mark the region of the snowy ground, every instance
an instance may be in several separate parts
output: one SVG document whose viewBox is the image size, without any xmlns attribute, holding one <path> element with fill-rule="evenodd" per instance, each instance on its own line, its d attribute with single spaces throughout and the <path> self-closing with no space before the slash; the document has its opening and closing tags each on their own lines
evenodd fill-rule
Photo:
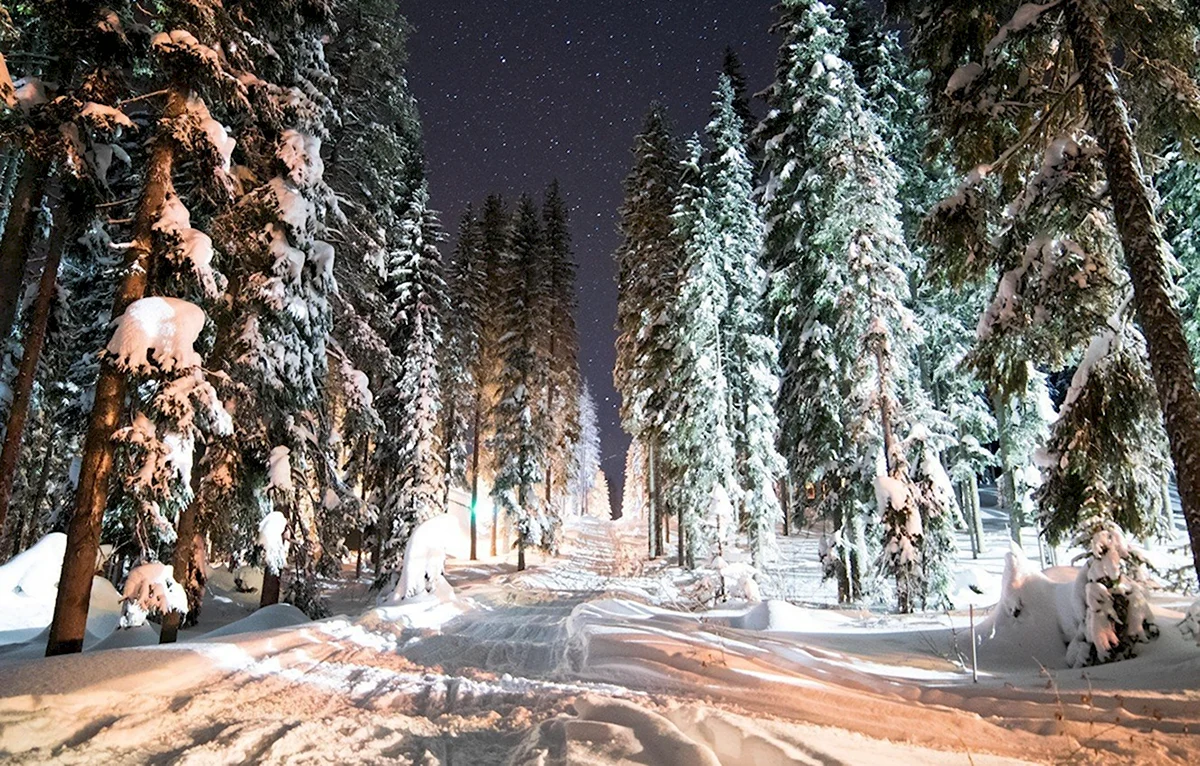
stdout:
<svg viewBox="0 0 1200 766">
<path fill-rule="evenodd" d="M 511 559 L 451 563 L 449 573 L 459 598 L 450 603 L 432 600 L 374 610 L 365 584 L 330 583 L 336 607 L 348 615 L 312 623 L 283 605 L 245 617 L 254 595 L 237 594 L 229 573 L 215 573 L 202 624 L 176 646 L 91 651 L 79 656 L 35 660 L 39 641 L 0 629 L 11 645 L 0 656 L 0 758 L 12 763 L 177 762 L 185 763 L 390 761 L 419 764 L 583 763 L 700 764 L 816 764 L 1197 763 L 1200 757 L 1200 649 L 1175 626 L 1188 599 L 1163 592 L 1155 600 L 1163 635 L 1134 660 L 1081 672 L 1058 666 L 1040 631 L 990 636 L 979 646 L 980 680 L 975 684 L 963 662 L 970 649 L 965 614 L 897 616 L 826 608 L 833 586 L 819 584 L 813 535 L 780 538 L 798 606 L 780 601 L 695 612 L 712 584 L 637 555 L 645 541 L 639 524 L 573 519 L 563 555 L 516 574 Z M 999 580 L 1003 530 L 993 522 L 979 576 Z M 108 645 L 154 639 L 150 627 L 105 638 Z M 782 583 L 783 566 L 767 573 Z"/>
</svg>

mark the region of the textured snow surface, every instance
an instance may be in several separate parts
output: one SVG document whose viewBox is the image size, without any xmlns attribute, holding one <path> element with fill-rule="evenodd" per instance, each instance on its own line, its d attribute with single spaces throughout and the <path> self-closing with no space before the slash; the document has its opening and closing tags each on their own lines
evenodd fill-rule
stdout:
<svg viewBox="0 0 1200 766">
<path fill-rule="evenodd" d="M 11 763 L 66 762 L 525 764 L 846 764 L 1187 763 L 1200 759 L 1200 742 L 1184 728 L 1196 725 L 1200 649 L 1178 629 L 1187 600 L 1155 605 L 1168 629 L 1135 660 L 1089 669 L 1083 676 L 1039 655 L 1057 630 L 1054 588 L 1074 577 L 1076 570 L 1026 571 L 1006 603 L 1021 603 L 1018 615 L 979 621 L 980 682 L 974 685 L 964 661 L 969 644 L 966 614 L 892 615 L 778 601 L 689 610 L 689 596 L 700 576 L 643 558 L 642 520 L 612 523 L 590 518 L 571 518 L 561 559 L 532 556 L 529 571 L 515 573 L 511 554 L 477 561 L 450 560 L 446 576 L 459 595 L 455 602 L 419 598 L 351 617 L 290 624 L 297 616 L 282 606 L 262 611 L 230 630 L 168 647 L 118 649 L 50 660 L 0 661 L 0 753 Z M 781 538 L 784 554 L 808 550 L 809 537 Z M 349 580 L 338 586 L 366 607 L 372 596 Z M 209 583 L 225 588 L 233 575 L 217 569 Z M 994 577 L 994 557 L 980 563 Z"/>
</svg>

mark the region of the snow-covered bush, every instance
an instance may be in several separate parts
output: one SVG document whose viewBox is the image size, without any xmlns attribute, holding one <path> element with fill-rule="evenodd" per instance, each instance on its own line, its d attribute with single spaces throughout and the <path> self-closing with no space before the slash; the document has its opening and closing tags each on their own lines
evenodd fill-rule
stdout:
<svg viewBox="0 0 1200 766">
<path fill-rule="evenodd" d="M 945 605 L 952 586 L 953 575 L 951 570 L 957 551 L 954 539 L 954 528 L 964 525 L 951 481 L 940 460 L 928 430 L 920 423 L 911 430 L 909 439 L 914 465 L 912 473 L 912 488 L 913 498 L 922 522 L 921 549 L 922 576 L 920 597 L 923 608 L 939 608 Z"/>
<path fill-rule="evenodd" d="M 460 549 L 463 535 L 457 518 L 450 514 L 440 514 L 418 525 L 408 539 L 404 551 L 403 565 L 399 581 L 385 601 L 393 603 L 431 593 L 439 597 L 452 592 L 444 576 L 447 551 Z"/>
<path fill-rule="evenodd" d="M 906 480 L 887 476 L 878 476 L 875 480 L 876 495 L 884 528 L 884 544 L 880 559 L 881 568 L 885 574 L 895 579 L 897 607 L 903 613 L 911 612 L 916 606 L 915 599 L 919 598 L 922 591 L 922 548 L 924 536 L 921 514 L 913 494 L 913 488 Z"/>
<path fill-rule="evenodd" d="M 1184 618 L 1179 624 L 1179 628 L 1181 632 L 1185 637 L 1193 639 L 1200 645 L 1200 598 L 1189 606 Z"/>
<path fill-rule="evenodd" d="M 170 612 L 188 613 L 187 593 L 174 578 L 173 566 L 157 562 L 149 562 L 139 565 L 130 571 L 123 589 L 121 624 L 122 629 L 144 625 L 149 615 L 164 615 Z"/>
<path fill-rule="evenodd" d="M 1096 522 L 1090 531 L 1075 541 L 1086 549 L 1081 557 L 1085 563 L 1076 581 L 1075 595 L 1082 608 L 1082 616 L 1067 648 L 1067 662 L 1074 667 L 1104 663 L 1133 656 L 1139 643 L 1144 643 L 1159 635 L 1146 597 L 1144 561 L 1137 550 L 1127 542 L 1120 529 L 1113 522 Z"/>
<path fill-rule="evenodd" d="M 754 566 L 746 562 L 729 563 L 721 556 L 717 556 L 714 562 L 714 567 L 721 578 L 724 596 L 728 600 L 738 600 L 757 603 L 762 601 L 760 587 L 757 579 L 761 574 Z"/>
</svg>

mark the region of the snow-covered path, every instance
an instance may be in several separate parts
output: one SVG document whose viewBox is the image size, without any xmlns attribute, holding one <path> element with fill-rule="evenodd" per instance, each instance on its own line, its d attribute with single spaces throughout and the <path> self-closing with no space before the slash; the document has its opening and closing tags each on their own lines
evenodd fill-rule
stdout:
<svg viewBox="0 0 1200 766">
<path fill-rule="evenodd" d="M 575 763 L 707 764 L 864 763 L 979 764 L 1200 762 L 1200 741 L 1188 729 L 1200 709 L 1200 694 L 1126 689 L 1097 669 L 1085 682 L 1078 672 L 1003 674 L 997 669 L 973 686 L 957 660 L 947 620 L 928 617 L 903 620 L 770 603 L 698 615 L 645 604 L 686 601 L 683 575 L 652 571 L 629 553 L 641 530 L 589 519 L 573 521 L 565 554 L 519 574 L 503 563 L 459 564 L 450 573 L 463 602 L 446 614 L 438 604 L 406 616 L 408 627 L 379 612 L 263 632 L 227 636 L 160 649 L 130 649 L 0 665 L 0 756 L 12 763 L 224 763 L 248 761 L 279 763 L 395 762 L 428 764 Z M 1196 687 L 1196 662 L 1161 669 L 1183 677 L 1180 688 Z"/>
</svg>

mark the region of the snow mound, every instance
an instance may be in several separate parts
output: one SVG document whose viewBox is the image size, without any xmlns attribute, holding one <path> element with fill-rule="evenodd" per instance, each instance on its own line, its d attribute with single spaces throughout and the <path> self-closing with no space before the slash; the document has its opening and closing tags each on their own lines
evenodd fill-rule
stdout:
<svg viewBox="0 0 1200 766">
<path fill-rule="evenodd" d="M 741 616 L 732 618 L 729 623 L 731 627 L 757 631 L 802 632 L 813 627 L 810 611 L 779 600 L 769 600 L 754 605 Z"/>
<path fill-rule="evenodd" d="M 64 556 L 67 538 L 64 533 L 50 533 L 35 544 L 0 567 L 0 595 L 18 594 L 32 598 L 54 600 L 56 593 Z"/>
<path fill-rule="evenodd" d="M 1068 667 L 1067 648 L 1083 619 L 1081 604 L 1075 589 L 1081 569 L 1074 567 L 1053 567 L 1039 572 L 1016 544 L 1006 556 L 1000 600 L 995 609 L 977 628 L 980 661 L 1015 666 L 1027 666 L 1038 663 L 1047 667 Z"/>
<path fill-rule="evenodd" d="M 509 759 L 511 766 L 541 766 L 545 764 L 590 763 L 651 763 L 657 766 L 720 766 L 721 762 L 711 749 L 692 740 L 667 718 L 629 702 L 590 695 L 575 700 L 578 717 L 559 717 L 551 719 L 534 728 Z"/>
<path fill-rule="evenodd" d="M 450 514 L 441 514 L 418 525 L 406 543 L 400 581 L 384 603 L 393 604 L 424 594 L 434 594 L 443 599 L 453 597 L 453 592 L 444 576 L 447 550 L 455 547 L 456 541 L 463 535 L 457 518 Z"/>
<path fill-rule="evenodd" d="M 24 593 L 0 592 L 0 657 L 6 660 L 44 657 L 48 637 L 48 627 L 52 619 L 57 592 L 56 588 L 51 591 L 33 596 Z M 91 590 L 84 648 L 90 651 L 117 629 L 121 612 L 121 595 L 108 580 L 95 576 Z"/>
<path fill-rule="evenodd" d="M 957 609 L 964 609 L 972 605 L 977 607 L 990 606 L 998 603 L 1001 596 L 1001 579 L 981 566 L 969 565 L 958 570 L 955 574 L 952 590 L 948 597 L 953 607 Z"/>
<path fill-rule="evenodd" d="M 248 633 L 278 629 L 312 622 L 302 611 L 290 604 L 274 604 L 262 608 L 248 616 L 204 634 L 199 640 L 206 640 Z"/>
<path fill-rule="evenodd" d="M 722 580 L 726 598 L 732 600 L 742 600 L 754 603 L 762 601 L 759 585 L 756 578 L 760 575 L 758 570 L 747 562 L 727 563 L 723 557 L 717 556 L 714 565 Z"/>
</svg>

